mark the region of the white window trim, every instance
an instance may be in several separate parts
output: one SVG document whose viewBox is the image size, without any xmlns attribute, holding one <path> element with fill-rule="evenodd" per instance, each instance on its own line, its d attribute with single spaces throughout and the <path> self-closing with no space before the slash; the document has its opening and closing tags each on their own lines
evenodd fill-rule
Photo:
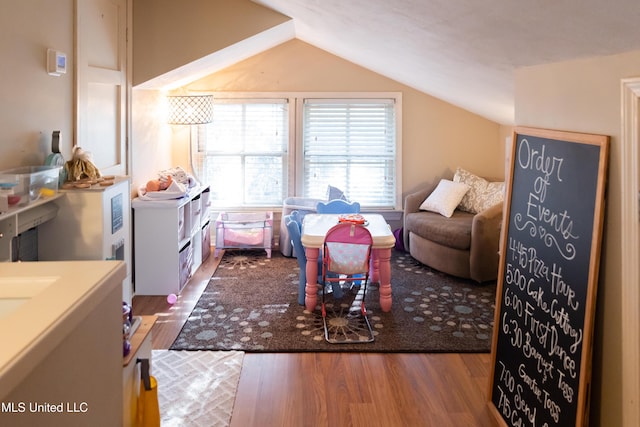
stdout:
<svg viewBox="0 0 640 427">
<path fill-rule="evenodd" d="M 291 125 L 289 135 L 289 155 L 291 160 L 288 172 L 288 182 L 295 184 L 288 187 L 288 197 L 302 195 L 303 179 L 302 173 L 303 157 L 302 147 L 297 146 L 296 141 L 302 141 L 302 128 L 300 120 L 305 99 L 309 98 L 324 99 L 394 99 L 396 104 L 395 118 L 396 122 L 396 173 L 395 186 L 396 194 L 395 207 L 386 209 L 375 208 L 380 211 L 402 210 L 402 178 L 403 174 L 402 163 L 402 105 L 402 92 L 240 92 L 210 91 L 214 98 L 225 99 L 287 99 L 289 103 L 289 118 Z"/>
</svg>

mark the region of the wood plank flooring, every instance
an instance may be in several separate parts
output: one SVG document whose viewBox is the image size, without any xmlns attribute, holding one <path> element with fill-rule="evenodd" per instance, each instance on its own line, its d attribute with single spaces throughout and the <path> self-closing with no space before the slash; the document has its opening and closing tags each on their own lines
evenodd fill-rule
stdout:
<svg viewBox="0 0 640 427">
<path fill-rule="evenodd" d="M 489 354 L 335 353 L 246 353 L 230 427 L 273 426 L 362 426 L 373 427 L 416 426 L 453 427 L 469 426 L 490 427 L 499 426 L 486 404 L 488 391 L 491 359 Z M 219 262 L 212 253 L 182 292 L 177 302 L 172 306 L 167 303 L 166 297 L 136 296 L 133 301 L 133 311 L 135 315 L 157 314 L 158 320 L 152 331 L 152 344 L 154 349 L 166 349 L 172 344 Z"/>
</svg>

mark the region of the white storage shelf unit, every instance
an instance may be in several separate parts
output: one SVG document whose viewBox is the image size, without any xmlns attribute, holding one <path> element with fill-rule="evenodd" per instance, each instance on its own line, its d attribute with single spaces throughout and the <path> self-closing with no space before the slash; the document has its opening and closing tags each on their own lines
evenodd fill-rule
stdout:
<svg viewBox="0 0 640 427">
<path fill-rule="evenodd" d="M 132 201 L 134 216 L 134 286 L 136 295 L 160 295 L 179 294 L 193 274 L 200 266 L 210 252 L 209 223 L 210 204 L 209 199 L 210 187 L 193 188 L 188 195 L 180 199 L 149 201 L 137 198 Z"/>
</svg>

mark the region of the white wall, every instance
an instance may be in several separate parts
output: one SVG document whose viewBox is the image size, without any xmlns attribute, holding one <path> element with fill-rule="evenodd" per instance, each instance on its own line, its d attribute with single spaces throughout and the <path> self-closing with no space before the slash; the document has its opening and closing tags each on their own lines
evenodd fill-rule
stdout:
<svg viewBox="0 0 640 427">
<path fill-rule="evenodd" d="M 172 134 L 175 126 L 171 126 L 166 123 L 167 113 L 167 103 L 165 94 L 156 90 L 132 89 L 132 127 L 131 166 L 132 192 L 136 193 L 138 187 L 145 184 L 148 180 L 157 178 L 157 172 L 174 166 L 172 160 Z"/>
<path fill-rule="evenodd" d="M 621 133 L 621 79 L 640 75 L 640 51 L 619 55 L 586 59 L 520 69 L 515 73 L 515 114 L 516 124 L 544 128 L 609 135 L 611 140 L 605 224 L 597 304 L 594 349 L 591 417 L 592 425 L 611 426 L 622 426 L 622 379 L 625 373 L 621 371 L 622 347 L 621 325 L 625 321 L 622 316 L 620 260 L 621 252 L 620 239 L 623 232 L 620 225 L 621 217 L 621 179 L 637 179 L 636 177 L 620 177 L 621 157 L 620 137 Z"/>
<path fill-rule="evenodd" d="M 4 61 L 0 67 L 0 92 L 2 99 L 0 106 L 0 170 L 25 165 L 41 165 L 51 150 L 51 135 L 54 130 L 60 130 L 62 135 L 61 150 L 66 160 L 70 157 L 73 138 L 73 66 L 74 62 L 73 41 L 74 15 L 73 0 L 31 0 L 27 1 L 3 1 L 0 17 L 0 54 Z M 67 54 L 68 73 L 58 77 L 49 76 L 46 71 L 46 48 L 54 48 Z"/>
</svg>

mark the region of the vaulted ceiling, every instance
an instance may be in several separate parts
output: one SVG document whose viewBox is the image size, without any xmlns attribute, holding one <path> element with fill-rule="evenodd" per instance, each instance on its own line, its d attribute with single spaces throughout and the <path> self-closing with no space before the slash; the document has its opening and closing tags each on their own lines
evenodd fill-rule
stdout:
<svg viewBox="0 0 640 427">
<path fill-rule="evenodd" d="M 338 56 L 407 85 L 502 124 L 512 124 L 514 119 L 514 70 L 523 67 L 580 58 L 621 53 L 640 49 L 640 0 L 632 0 L 399 0 L 252 0 L 257 3 L 291 17 L 295 27 L 295 37 Z"/>
<path fill-rule="evenodd" d="M 292 39 L 297 38 L 344 59 L 501 124 L 514 124 L 514 72 L 517 68 L 583 58 L 610 55 L 640 50 L 640 0 L 288 0 L 192 0 L 190 9 L 173 0 L 140 0 L 134 4 L 135 40 L 142 47 L 135 50 L 134 83 L 136 87 L 174 89 Z M 193 38 L 216 40 L 214 44 L 182 49 Z M 172 24 L 177 20 L 189 22 L 188 31 L 177 31 Z M 215 23 L 215 19 L 222 19 L 235 30 L 231 35 Z M 247 27 L 246 22 L 259 22 L 258 28 Z"/>
</svg>

